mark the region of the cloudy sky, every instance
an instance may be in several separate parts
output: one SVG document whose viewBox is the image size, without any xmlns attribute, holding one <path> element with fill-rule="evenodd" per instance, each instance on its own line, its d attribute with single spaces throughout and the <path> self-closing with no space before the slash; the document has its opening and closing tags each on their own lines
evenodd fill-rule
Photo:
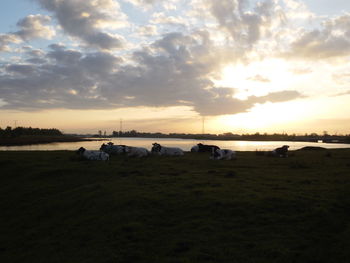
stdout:
<svg viewBox="0 0 350 263">
<path fill-rule="evenodd" d="M 120 119 L 123 119 L 123 130 L 200 133 L 202 129 L 202 119 L 205 118 L 205 132 L 215 133 L 278 132 L 300 133 L 311 132 L 350 133 L 350 0 L 130 0 L 1 0 L 0 23 L 0 126 L 55 127 L 67 132 L 90 132 L 119 130 Z"/>
</svg>

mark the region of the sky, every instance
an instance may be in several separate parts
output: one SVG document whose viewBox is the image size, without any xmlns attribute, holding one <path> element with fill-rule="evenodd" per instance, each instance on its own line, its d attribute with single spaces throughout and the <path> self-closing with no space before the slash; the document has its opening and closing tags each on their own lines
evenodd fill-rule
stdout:
<svg viewBox="0 0 350 263">
<path fill-rule="evenodd" d="M 284 132 L 300 134 L 326 131 L 333 134 L 350 134 L 350 1 L 344 0 L 110 0 L 2 0 L 0 12 L 0 127 L 13 126 L 57 128 L 67 133 L 95 133 L 99 130 L 110 132 L 121 129 L 149 132 L 166 132 L 202 133 L 204 124 L 204 133 L 280 133 Z"/>
</svg>

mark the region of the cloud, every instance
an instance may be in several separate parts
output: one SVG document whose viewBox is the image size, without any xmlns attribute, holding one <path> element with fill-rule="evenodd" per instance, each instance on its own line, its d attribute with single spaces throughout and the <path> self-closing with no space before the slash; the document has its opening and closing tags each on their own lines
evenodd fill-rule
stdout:
<svg viewBox="0 0 350 263">
<path fill-rule="evenodd" d="M 258 102 L 256 103 L 273 102 L 281 102 L 293 100 L 299 98 L 305 98 L 305 96 L 301 94 L 297 91 L 293 90 L 286 90 L 284 91 L 279 91 L 270 93 L 264 96 L 258 97 L 253 96 L 248 99 L 254 101 Z"/>
<path fill-rule="evenodd" d="M 345 95 L 350 95 L 350 90 L 346 90 L 348 91 L 341 92 L 333 95 L 332 97 L 344 96 Z"/>
<path fill-rule="evenodd" d="M 258 2 L 254 7 L 250 7 L 250 1 L 246 0 L 224 0 L 220 1 L 210 0 L 205 0 L 206 7 L 217 21 L 222 29 L 229 33 L 234 42 L 244 48 L 252 48 L 253 45 L 263 37 L 273 32 L 269 28 L 274 20 L 282 20 L 280 9 L 277 8 L 277 1 L 269 0 Z"/>
<path fill-rule="evenodd" d="M 119 35 L 104 31 L 102 29 L 111 28 L 119 28 L 128 26 L 127 17 L 121 10 L 117 1 L 109 0 L 62 0 L 58 1 L 54 0 L 36 0 L 45 9 L 53 13 L 59 24 L 66 33 L 82 41 L 89 46 L 96 47 L 102 49 L 108 49 L 121 48 L 123 45 L 123 38 Z"/>
<path fill-rule="evenodd" d="M 148 4 L 146 5 L 157 3 L 155 2 L 160 2 L 163 0 L 128 0 L 129 2 L 135 4 L 135 5 L 140 4 Z"/>
<path fill-rule="evenodd" d="M 350 74 L 349 72 L 345 72 L 341 73 L 338 72 L 334 74 L 333 73 L 332 77 L 334 81 L 338 84 L 343 85 L 349 85 L 350 81 Z"/>
<path fill-rule="evenodd" d="M 228 88 L 215 88 L 210 90 L 211 96 L 208 96 L 204 99 L 196 101 L 195 110 L 202 115 L 209 116 L 221 115 L 234 114 L 245 112 L 254 107 L 255 104 L 262 104 L 268 102 L 281 102 L 288 101 L 305 97 L 297 91 L 283 91 L 268 93 L 267 95 L 259 97 L 255 96 L 251 96 L 244 100 L 237 99 L 232 97 L 234 93 L 234 89 Z"/>
<path fill-rule="evenodd" d="M 38 64 L 43 64 L 47 62 L 46 54 L 43 50 L 39 49 L 34 49 L 30 47 L 28 47 L 25 51 L 25 57 L 27 57 L 25 61 L 28 63 L 33 65 Z"/>
<path fill-rule="evenodd" d="M 81 52 L 73 50 L 66 50 L 64 46 L 55 44 L 53 44 L 49 46 L 51 50 L 47 54 L 47 58 L 55 60 L 55 64 L 61 65 L 64 64 L 68 65 L 72 65 L 76 64 L 83 55 Z"/>
<path fill-rule="evenodd" d="M 19 20 L 16 25 L 21 29 L 15 32 L 10 32 L 6 34 L 0 34 L 0 52 L 10 52 L 11 50 L 10 46 L 13 44 L 18 44 L 22 42 L 38 38 L 51 39 L 55 35 L 55 31 L 52 27 L 48 25 L 51 20 L 49 16 L 39 15 L 31 15 Z"/>
<path fill-rule="evenodd" d="M 21 39 L 17 36 L 14 34 L 10 34 L 10 33 L 8 34 L 0 34 L 0 52 L 6 52 L 10 51 L 10 45 L 13 44 L 20 43 L 21 41 Z"/>
<path fill-rule="evenodd" d="M 161 6 L 166 10 L 176 10 L 177 8 L 176 4 L 180 1 L 178 0 L 166 0 L 168 1 L 160 0 L 124 0 L 134 5 L 135 6 L 140 8 L 144 10 L 148 10 L 152 8 L 152 7 L 157 7 Z"/>
<path fill-rule="evenodd" d="M 144 26 L 139 26 L 137 29 L 137 33 L 142 36 L 149 37 L 158 35 L 158 31 L 156 26 L 152 25 L 148 25 Z"/>
<path fill-rule="evenodd" d="M 302 32 L 300 37 L 291 43 L 289 51 L 284 54 L 285 57 L 292 58 L 299 58 L 316 60 L 319 59 L 325 59 L 337 57 L 347 57 L 350 53 L 350 14 L 346 14 L 335 18 L 324 21 L 322 28 Z"/>
<path fill-rule="evenodd" d="M 0 99 L 0 108 L 8 104 L 7 103 L 6 101 L 5 101 L 1 98 Z"/>
<path fill-rule="evenodd" d="M 291 72 L 296 75 L 302 75 L 311 73 L 314 71 L 310 68 L 294 68 L 290 69 Z"/>
<path fill-rule="evenodd" d="M 0 78 L 0 89 L 3 99 L 8 103 L 5 108 L 27 109 L 54 108 L 85 109 L 100 109 L 134 107 L 142 106 L 155 107 L 188 106 L 201 115 L 210 115 L 233 114 L 246 111 L 258 103 L 264 103 L 268 101 L 277 102 L 291 100 L 302 97 L 299 93 L 294 91 L 283 91 L 268 94 L 262 97 L 250 97 L 246 100 L 240 100 L 233 97 L 235 90 L 231 88 L 215 87 L 210 78 L 211 74 L 215 73 L 220 65 L 215 63 L 208 63 L 208 57 L 213 51 L 208 35 L 203 32 L 197 32 L 190 36 L 179 33 L 166 34 L 147 48 L 136 51 L 132 54 L 131 60 L 126 61 L 110 53 L 105 52 L 83 53 L 77 50 L 68 49 L 62 45 L 50 45 L 50 50 L 43 56 L 39 51 L 37 55 L 48 63 L 32 65 L 11 64 L 6 66 L 6 74 Z"/>
<path fill-rule="evenodd" d="M 247 78 L 247 80 L 249 80 L 257 82 L 262 82 L 266 83 L 271 82 L 270 79 L 269 79 L 258 74 L 257 75 Z"/>
<path fill-rule="evenodd" d="M 163 1 L 161 0 L 126 0 L 136 6 L 152 5 L 156 3 Z"/>
<path fill-rule="evenodd" d="M 164 13 L 154 13 L 152 17 L 151 23 L 159 25 L 164 24 L 162 25 L 179 26 L 186 27 L 186 23 L 187 24 L 185 19 L 181 17 L 177 17 L 169 15 L 167 15 Z"/>
<path fill-rule="evenodd" d="M 282 24 L 281 11 L 277 1 L 271 0 L 261 1 L 249 7 L 249 0 L 225 0 L 221 1 L 203 0 L 202 4 L 212 15 L 197 25 L 199 29 L 190 30 L 189 19 L 184 19 L 178 14 L 172 15 L 157 7 L 157 13 L 148 14 L 148 25 L 139 28 L 131 38 L 142 39 L 143 46 L 125 50 L 110 50 L 123 47 L 124 39 L 112 30 L 128 25 L 128 19 L 119 6 L 118 1 L 108 0 L 35 0 L 44 8 L 52 13 L 52 20 L 57 21 L 63 33 L 71 35 L 72 47 L 67 47 L 63 44 L 50 44 L 46 50 L 28 48 L 22 50 L 24 59 L 17 61 L 10 61 L 0 66 L 0 90 L 2 98 L 8 103 L 3 108 L 29 110 L 56 108 L 81 109 L 105 109 L 133 107 L 165 107 L 182 106 L 191 109 L 199 115 L 210 116 L 245 112 L 260 103 L 288 101 L 304 97 L 299 92 L 288 90 L 272 92 L 260 97 L 251 96 L 244 100 L 233 97 L 238 90 L 225 87 L 216 87 L 212 79 L 218 79 L 223 68 L 230 63 L 241 62 L 244 54 L 249 51 L 259 53 L 261 47 L 279 44 L 273 40 L 275 35 L 272 29 Z M 37 15 L 26 17 L 18 22 L 19 32 L 0 36 L 0 47 L 6 48 L 17 39 L 21 40 L 44 36 L 49 36 L 51 18 L 47 16 Z M 346 19 L 341 21 L 334 20 L 323 28 L 346 28 Z M 263 75 L 252 73 L 248 80 L 267 83 L 271 81 Z M 161 0 L 148 1 L 132 0 L 132 4 L 147 5 L 165 4 Z M 78 49 L 76 40 L 96 49 Z M 173 32 L 174 28 L 184 31 L 184 26 L 189 33 Z M 159 28 L 170 33 L 158 35 Z M 248 56 L 244 62 L 249 64 L 250 60 Z M 146 42 L 143 37 L 150 37 Z M 288 46 L 285 41 L 283 45 Z"/>
<path fill-rule="evenodd" d="M 18 65 L 14 64 L 13 65 L 9 65 L 6 67 L 6 71 L 10 73 L 17 73 L 23 75 L 30 75 L 34 73 L 35 71 L 35 66 L 27 64 L 26 65 L 16 64 Z"/>
<path fill-rule="evenodd" d="M 20 27 L 20 30 L 14 33 L 24 40 L 29 40 L 37 38 L 44 38 L 51 39 L 55 34 L 55 32 L 52 27 L 51 27 L 47 25 L 51 22 L 51 18 L 48 16 L 37 14 L 39 15 L 30 15 L 18 21 L 17 26 Z"/>
</svg>

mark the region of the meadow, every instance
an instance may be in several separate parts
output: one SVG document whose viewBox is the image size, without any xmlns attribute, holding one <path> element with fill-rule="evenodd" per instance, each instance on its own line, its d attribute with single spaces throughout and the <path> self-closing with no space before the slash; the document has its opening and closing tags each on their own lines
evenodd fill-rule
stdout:
<svg viewBox="0 0 350 263">
<path fill-rule="evenodd" d="M 0 152 L 0 209 L 1 213 L 0 242 L 0 262 L 7 262 L 165 262 L 269 262 L 328 262 L 349 262 L 350 256 L 350 157 L 350 149 L 312 151 L 293 151 L 288 158 L 277 158 L 257 155 L 253 152 L 239 152 L 235 161 L 210 161 L 206 153 L 187 153 L 181 157 L 152 156 L 140 159 L 114 155 L 109 162 L 88 161 L 82 160 L 72 151 L 34 152 Z"/>
</svg>

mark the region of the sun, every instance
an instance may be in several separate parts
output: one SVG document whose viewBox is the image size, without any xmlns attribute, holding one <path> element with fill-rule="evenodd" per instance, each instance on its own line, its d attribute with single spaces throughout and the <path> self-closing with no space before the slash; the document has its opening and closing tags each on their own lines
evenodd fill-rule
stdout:
<svg viewBox="0 0 350 263">
<path fill-rule="evenodd" d="M 235 90 L 233 97 L 244 101 L 251 96 L 265 96 L 270 93 L 288 90 L 294 90 L 301 85 L 300 77 L 294 75 L 290 68 L 294 67 L 286 61 L 281 59 L 264 59 L 266 60 L 257 61 L 247 64 L 230 64 L 225 66 L 222 70 L 220 79 L 215 82 L 215 86 L 230 87 Z M 259 132 L 263 131 L 272 132 L 282 132 L 293 123 L 306 117 L 305 108 L 307 108 L 307 103 L 303 100 L 290 101 L 275 103 L 268 102 L 261 104 L 256 104 L 246 112 L 232 115 L 221 116 L 217 118 L 217 122 L 218 126 L 225 127 L 226 130 L 235 130 L 239 133 L 250 132 Z M 237 127 L 240 127 L 240 131 Z"/>
<path fill-rule="evenodd" d="M 239 133 L 247 133 L 264 132 L 273 133 L 294 132 L 294 127 L 295 123 L 305 118 L 310 118 L 305 112 L 306 102 L 302 100 L 298 101 L 293 101 L 274 103 L 257 104 L 253 108 L 246 112 L 233 115 L 227 115 L 218 117 L 216 121 L 216 125 L 223 128 L 224 130 Z"/>
<path fill-rule="evenodd" d="M 234 97 L 240 99 L 245 99 L 250 96 L 263 96 L 270 92 L 290 89 L 294 81 L 293 75 L 290 71 L 290 65 L 285 61 L 281 59 L 265 59 L 267 60 L 257 61 L 247 64 L 238 63 L 236 64 L 229 64 L 224 67 L 221 72 L 220 79 L 213 80 L 216 86 L 226 87 L 230 87 L 236 90 Z"/>
</svg>

